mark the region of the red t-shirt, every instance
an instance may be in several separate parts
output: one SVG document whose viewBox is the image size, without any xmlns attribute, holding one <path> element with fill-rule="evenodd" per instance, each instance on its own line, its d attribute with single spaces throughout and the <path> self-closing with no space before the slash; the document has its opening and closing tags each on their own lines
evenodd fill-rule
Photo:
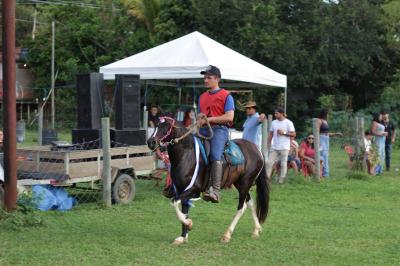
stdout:
<svg viewBox="0 0 400 266">
<path fill-rule="evenodd" d="M 315 154 L 315 150 L 310 146 L 308 146 L 306 142 L 303 141 L 300 146 L 300 148 L 304 150 L 304 155 L 308 157 L 314 158 Z"/>
</svg>

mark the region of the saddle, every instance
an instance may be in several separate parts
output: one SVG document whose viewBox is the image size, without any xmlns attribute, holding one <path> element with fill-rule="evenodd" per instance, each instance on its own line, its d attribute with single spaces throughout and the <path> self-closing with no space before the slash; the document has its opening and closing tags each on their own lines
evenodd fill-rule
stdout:
<svg viewBox="0 0 400 266">
<path fill-rule="evenodd" d="M 223 176 L 221 182 L 221 188 L 225 188 L 224 189 L 232 187 L 234 181 L 230 179 L 234 171 L 242 171 L 244 168 L 245 159 L 243 154 L 241 150 L 238 145 L 234 142 L 229 140 L 226 144 L 224 152 L 224 164 L 223 162 L 224 171 Z M 200 148 L 201 152 L 203 148 L 202 156 L 208 167 L 209 165 L 208 160 L 210 152 L 210 141 L 205 140 L 202 144 Z M 211 170 L 209 166 L 206 174 L 209 176 L 208 181 L 206 187 L 210 186 L 211 179 L 209 171 Z"/>
<path fill-rule="evenodd" d="M 241 150 L 237 144 L 234 141 L 228 140 L 225 146 L 224 154 L 224 158 L 227 164 L 231 166 L 234 166 L 243 165 L 245 161 L 244 156 Z M 207 140 L 205 140 L 201 143 L 204 144 L 200 146 L 200 150 L 203 158 L 207 165 L 208 165 L 209 161 L 208 159 L 210 154 L 210 142 Z"/>
</svg>

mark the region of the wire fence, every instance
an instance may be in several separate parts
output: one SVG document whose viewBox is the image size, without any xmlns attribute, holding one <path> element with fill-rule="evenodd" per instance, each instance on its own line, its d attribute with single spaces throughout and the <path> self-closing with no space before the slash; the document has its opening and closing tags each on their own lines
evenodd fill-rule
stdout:
<svg viewBox="0 0 400 266">
<path fill-rule="evenodd" d="M 290 182 L 302 175 L 307 180 L 314 178 L 317 180 L 324 178 L 358 177 L 363 178 L 368 175 L 376 175 L 382 173 L 384 161 L 379 158 L 378 150 L 375 138 L 372 134 L 365 134 L 370 128 L 370 124 L 365 122 L 363 117 L 358 117 L 351 113 L 344 113 L 343 118 L 329 125 L 329 134 L 319 134 L 319 128 L 310 133 L 302 134 L 293 140 L 295 144 L 291 146 L 298 146 L 298 152 L 301 148 L 302 143 L 307 143 L 307 138 L 309 134 L 314 134 L 314 144 L 318 143 L 319 147 L 314 149 L 315 152 L 318 148 L 319 153 L 315 153 L 314 161 L 320 160 L 321 164 L 319 166 L 314 163 L 314 174 L 306 165 L 308 164 L 301 157 L 299 151 L 297 154 L 298 161 L 296 165 L 291 164 L 291 159 L 289 154 L 288 163 L 287 182 Z M 280 170 L 279 162 L 274 166 L 273 176 L 273 180 L 277 180 Z M 307 128 L 316 128 L 315 121 L 311 119 L 305 122 L 310 124 Z M 293 155 L 295 153 L 293 148 Z"/>
<path fill-rule="evenodd" d="M 69 208 L 77 204 L 90 203 L 98 203 L 102 202 L 102 196 L 103 156 L 102 143 L 100 139 L 76 144 L 71 144 L 62 141 L 56 142 L 49 146 L 40 146 L 21 148 L 17 150 L 17 169 L 19 194 L 30 189 L 34 193 L 47 197 L 50 192 L 56 197 L 61 197 L 65 202 L 66 206 L 56 206 L 61 209 Z M 151 153 L 146 146 L 132 146 L 122 143 L 111 141 L 111 174 L 112 180 L 111 194 L 113 202 L 118 203 L 127 203 L 133 200 L 135 192 L 134 179 L 143 174 L 150 174 L 154 167 L 154 160 Z M 45 209 L 53 209 L 50 205 L 54 203 L 50 201 L 43 202 L 43 205 L 47 204 L 50 206 L 39 206 Z"/>
<path fill-rule="evenodd" d="M 47 188 L 52 192 L 61 194 L 66 198 L 66 202 L 71 205 L 89 203 L 102 203 L 103 152 L 101 139 L 75 144 L 70 144 L 66 142 L 56 142 L 49 146 L 41 146 L 18 148 L 17 156 L 18 189 L 22 192 L 34 188 L 38 185 Z M 372 137 L 371 147 L 367 154 L 364 137 L 364 130 L 369 127 L 360 122 L 360 118 L 350 114 L 346 114 L 346 118 L 337 123 L 330 124 L 329 162 L 323 162 L 321 175 L 324 171 L 324 166 L 329 165 L 328 177 L 346 177 L 353 173 L 360 172 L 368 173 L 370 168 L 367 161 L 375 169 L 378 165 L 382 166 L 383 162 L 380 162 L 376 151 L 377 149 Z M 112 180 L 111 194 L 114 203 L 126 203 L 133 200 L 135 192 L 134 178 L 153 173 L 153 177 L 160 183 L 167 176 L 167 170 L 156 163 L 152 154 L 146 146 L 133 146 L 111 141 L 111 159 L 113 168 L 111 172 Z M 299 171 L 295 174 L 288 168 L 288 180 L 292 177 L 299 177 L 302 173 L 300 164 Z M 296 139 L 299 145 L 307 140 L 304 135 Z M 154 168 L 163 168 L 154 172 Z M 310 120 L 310 127 L 313 126 Z M 323 149 L 319 148 L 320 153 Z"/>
</svg>

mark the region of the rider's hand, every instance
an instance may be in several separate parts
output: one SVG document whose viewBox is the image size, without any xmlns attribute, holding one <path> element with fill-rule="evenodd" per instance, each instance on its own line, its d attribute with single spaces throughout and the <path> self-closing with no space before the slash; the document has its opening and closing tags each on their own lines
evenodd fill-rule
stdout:
<svg viewBox="0 0 400 266">
<path fill-rule="evenodd" d="M 205 114 L 201 113 L 199 113 L 196 118 L 197 122 L 199 125 L 199 126 L 203 126 L 206 122 L 206 120 L 207 116 Z"/>
<path fill-rule="evenodd" d="M 196 119 L 197 120 L 203 119 L 207 116 L 203 113 L 198 113 Z"/>
</svg>

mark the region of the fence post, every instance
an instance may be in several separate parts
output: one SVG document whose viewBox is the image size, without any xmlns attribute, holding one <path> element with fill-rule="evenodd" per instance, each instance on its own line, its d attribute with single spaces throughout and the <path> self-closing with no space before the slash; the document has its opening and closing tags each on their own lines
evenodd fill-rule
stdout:
<svg viewBox="0 0 400 266">
<path fill-rule="evenodd" d="M 362 170 L 362 171 L 366 169 L 366 163 L 364 159 L 365 154 L 364 133 L 364 118 L 362 117 L 356 117 L 355 120 L 355 129 L 356 127 L 355 134 L 355 159 L 354 170 Z"/>
<path fill-rule="evenodd" d="M 312 120 L 313 126 L 314 144 L 315 156 L 314 161 L 315 159 L 316 173 L 316 178 L 319 179 L 320 179 L 321 168 L 320 159 L 320 137 L 318 123 L 318 118 L 313 118 Z"/>
<path fill-rule="evenodd" d="M 43 107 L 39 107 L 38 124 L 38 145 L 40 146 L 42 145 L 42 141 L 43 125 Z"/>
<path fill-rule="evenodd" d="M 269 131 L 272 123 L 273 117 L 273 115 L 269 114 L 268 117 L 268 133 Z"/>
<path fill-rule="evenodd" d="M 268 133 L 269 135 L 268 126 L 268 120 L 266 119 L 264 119 L 262 123 L 262 145 L 261 149 L 263 156 L 264 154 L 264 159 L 267 159 L 268 157 Z"/>
<path fill-rule="evenodd" d="M 362 162 L 361 166 L 363 171 L 367 169 L 367 167 L 365 157 L 365 144 L 364 140 L 365 134 L 364 121 L 364 117 L 360 117 L 359 124 L 359 135 L 360 143 L 362 144 L 361 149 L 362 153 L 360 159 L 361 157 Z"/>
<path fill-rule="evenodd" d="M 147 108 L 148 107 L 144 106 L 143 115 L 143 127 L 146 131 L 146 141 L 149 138 L 148 133 L 148 113 Z"/>
<path fill-rule="evenodd" d="M 103 117 L 101 121 L 102 125 L 102 141 L 103 159 L 103 163 L 102 186 L 102 197 L 103 201 L 107 207 L 111 207 L 111 165 L 110 142 L 110 129 L 109 118 L 107 117 Z"/>
</svg>

